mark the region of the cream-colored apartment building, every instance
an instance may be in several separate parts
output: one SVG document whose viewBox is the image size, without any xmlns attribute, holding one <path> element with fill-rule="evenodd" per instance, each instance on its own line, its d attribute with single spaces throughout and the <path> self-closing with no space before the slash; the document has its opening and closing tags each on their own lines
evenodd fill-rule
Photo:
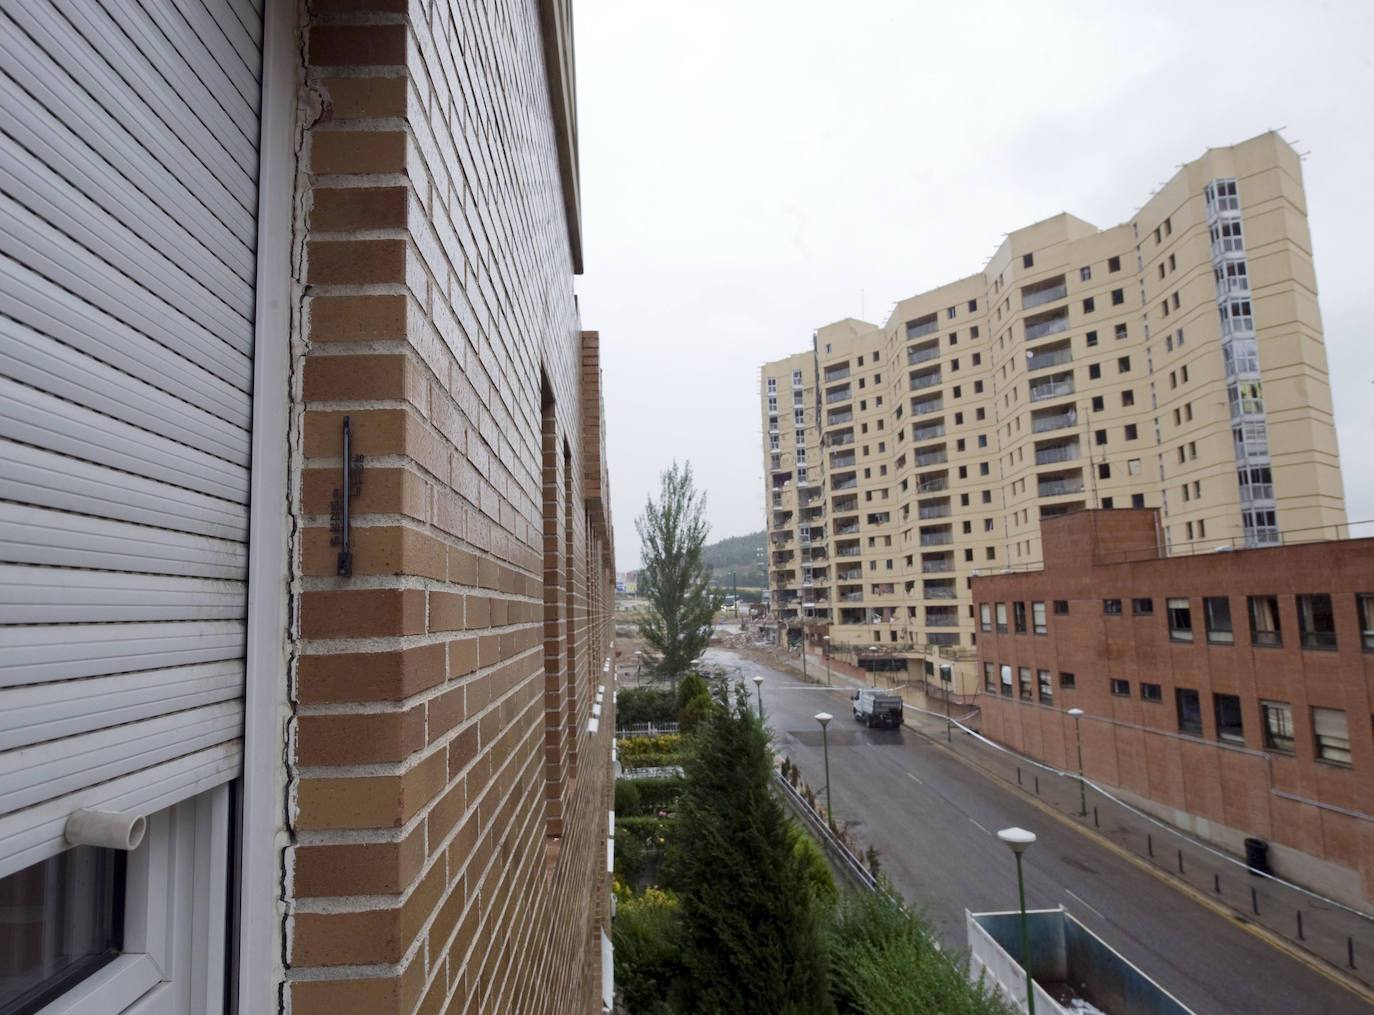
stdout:
<svg viewBox="0 0 1374 1015">
<path fill-rule="evenodd" d="M 1229 148 L 1212 149 L 1183 167 L 1126 223 L 1103 230 L 1066 213 L 1010 233 L 983 271 L 899 302 L 883 326 L 848 319 L 817 329 L 811 350 L 762 366 L 761 383 L 771 588 L 777 616 L 812 645 L 871 668 L 920 670 L 917 660 L 953 662 L 957 689 L 974 691 L 972 575 L 1040 566 L 1039 520 L 1086 508 L 1159 507 L 1163 518 L 1159 540 L 1174 554 L 1345 536 L 1345 509 L 1299 157 L 1271 132 Z"/>
</svg>

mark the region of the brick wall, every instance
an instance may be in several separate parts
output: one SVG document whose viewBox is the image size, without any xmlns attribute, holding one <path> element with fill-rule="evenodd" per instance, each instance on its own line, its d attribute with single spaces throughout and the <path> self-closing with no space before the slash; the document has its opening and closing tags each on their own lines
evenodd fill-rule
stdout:
<svg viewBox="0 0 1374 1015">
<path fill-rule="evenodd" d="M 1068 771 L 1076 765 L 1073 721 L 1064 710 L 1082 708 L 1083 765 L 1089 777 L 1125 791 L 1174 821 L 1235 850 L 1245 836 L 1259 836 L 1278 845 L 1276 870 L 1358 902 L 1374 900 L 1374 651 L 1365 651 L 1356 595 L 1374 591 L 1374 539 L 1337 541 L 1161 559 L 1156 511 L 1089 511 L 1041 523 L 1048 564 L 1043 571 L 974 578 L 974 602 L 993 605 L 994 630 L 978 633 L 978 662 L 1013 667 L 1012 698 L 985 692 L 980 697 L 984 734 Z M 1327 650 L 1302 647 L 1295 596 L 1330 594 L 1334 614 L 1335 645 Z M 1348 721 L 1350 765 L 1318 759 L 1312 717 L 1312 707 L 1341 710 Z M 1280 613 L 1281 645 L 1252 645 L 1247 596 L 1276 596 Z M 1293 751 L 1272 750 L 1266 743 L 1260 701 L 1284 702 L 1292 708 Z M 1203 597 L 1228 597 L 1233 641 L 1211 644 L 1204 626 Z M 1219 732 L 1214 695 L 1238 697 L 1244 733 L 1238 742 L 1225 741 Z M 1196 690 L 1201 708 L 1200 733 L 1181 735 L 1175 690 Z M 1185 643 L 1170 636 L 1167 599 L 1189 600 L 1193 638 Z M 1046 632 L 1036 636 L 1030 617 L 1032 602 L 1046 603 Z M 1034 674 L 1043 668 L 1053 676 L 1053 701 L 1043 701 Z M 1007 603 L 1010 630 L 1000 634 L 995 628 L 995 603 Z M 1032 672 L 1032 698 L 1020 698 L 1018 676 L 1023 666 Z M 1012 603 L 1026 603 L 1027 631 L 1016 633 Z M 1158 699 L 1142 697 L 1142 683 L 1159 687 Z M 1134 598 L 1151 601 L 1148 614 L 1134 609 Z M 1120 600 L 1119 612 L 1107 613 L 1103 600 Z M 1054 600 L 1067 602 L 1068 614 L 1055 614 Z M 1125 681 L 1124 693 L 1112 693 L 1111 680 Z M 1073 673 L 1074 687 L 1063 687 L 1063 673 Z"/>
<path fill-rule="evenodd" d="M 549 40 L 556 4 L 310 0 L 302 33 L 306 88 L 300 150 L 296 362 L 293 738 L 288 760 L 291 846 L 285 863 L 287 995 L 293 1015 L 399 1012 L 583 1012 L 600 1010 L 600 939 L 609 891 L 605 854 L 612 720 L 593 733 L 591 720 L 611 632 L 605 617 L 613 580 L 596 344 L 581 333 L 572 287 L 577 242 L 567 186 L 566 101 L 551 109 Z M 354 576 L 338 577 L 330 528 L 331 498 L 341 476 L 341 422 L 346 415 L 364 465 L 362 492 L 352 503 Z"/>
</svg>

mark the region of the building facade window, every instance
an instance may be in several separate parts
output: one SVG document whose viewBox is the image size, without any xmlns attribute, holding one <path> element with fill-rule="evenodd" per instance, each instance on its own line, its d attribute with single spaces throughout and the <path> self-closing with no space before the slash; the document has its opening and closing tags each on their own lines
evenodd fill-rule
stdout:
<svg viewBox="0 0 1374 1015">
<path fill-rule="evenodd" d="M 1072 690 L 1076 688 L 1075 675 L 1069 672 L 1061 672 L 1059 675 L 1059 685 L 1061 690 Z"/>
<path fill-rule="evenodd" d="M 997 685 L 996 664 L 989 662 L 983 663 L 984 673 L 984 690 L 990 693 L 996 693 L 997 689 Z"/>
<path fill-rule="evenodd" d="M 1032 602 L 1032 621 L 1034 634 L 1039 635 L 1047 635 L 1047 621 L 1045 604 L 1042 600 L 1037 602 Z"/>
<path fill-rule="evenodd" d="M 1329 594 L 1309 594 L 1296 596 L 1300 636 L 1300 643 L 1304 649 L 1333 650 L 1337 648 L 1337 642 L 1331 598 Z"/>
<path fill-rule="evenodd" d="M 983 633 L 992 633 L 991 606 L 987 602 L 980 604 L 980 626 Z"/>
<path fill-rule="evenodd" d="M 1110 683 L 1111 695 L 1119 697 L 1130 697 L 1130 681 L 1116 678 L 1111 678 Z"/>
<path fill-rule="evenodd" d="M 1362 637 L 1362 647 L 1364 651 L 1374 651 L 1374 594 L 1357 594 L 1356 598 Z"/>
<path fill-rule="evenodd" d="M 1186 734 L 1201 735 L 1202 731 L 1202 720 L 1199 694 L 1196 690 L 1179 688 L 1175 692 L 1179 731 Z"/>
<path fill-rule="evenodd" d="M 1069 602 L 1065 600 L 1055 600 L 1053 603 L 1053 611 L 1055 615 L 1068 615 L 1070 611 L 1069 608 Z"/>
<path fill-rule="evenodd" d="M 1029 701 L 1033 700 L 1033 693 L 1031 671 L 1028 667 L 1019 667 L 1018 672 L 1019 694 L 1021 700 Z"/>
<path fill-rule="evenodd" d="M 1193 642 L 1193 633 L 1191 621 L 1191 611 L 1188 598 L 1168 598 L 1167 606 L 1170 640 L 1184 642 Z"/>
<path fill-rule="evenodd" d="M 1263 647 L 1278 647 L 1282 645 L 1282 641 L 1278 600 L 1276 596 L 1269 595 L 1249 596 L 1247 601 L 1251 630 L 1251 645 Z"/>
<path fill-rule="evenodd" d="M 1140 686 L 1140 696 L 1143 701 L 1154 703 L 1162 703 L 1162 689 L 1161 684 L 1142 682 Z"/>
<path fill-rule="evenodd" d="M 1243 725 L 1240 698 L 1235 695 L 1214 693 L 1214 711 L 1218 738 L 1224 741 L 1240 744 L 1244 744 Z"/>
<path fill-rule="evenodd" d="M 1007 613 L 1006 604 L 1000 602 L 995 604 L 997 634 L 1008 634 Z"/>
<path fill-rule="evenodd" d="M 1294 728 L 1291 707 L 1288 703 L 1262 700 L 1260 703 L 1263 729 L 1264 748 L 1287 754 L 1295 754 Z"/>
<path fill-rule="evenodd" d="M 1053 705 L 1053 689 L 1050 671 L 1041 669 L 1037 671 L 1038 690 L 1040 703 L 1046 705 Z"/>
<path fill-rule="evenodd" d="M 1312 715 L 1315 755 L 1318 760 L 1337 765 L 1347 766 L 1351 764 L 1350 745 L 1346 713 L 1342 710 L 1318 707 L 1312 707 Z"/>
<path fill-rule="evenodd" d="M 1207 639 L 1210 644 L 1232 644 L 1234 639 L 1229 599 L 1225 597 L 1206 597 L 1203 601 Z"/>
<path fill-rule="evenodd" d="M 1133 615 L 1138 616 L 1149 616 L 1153 615 L 1153 600 L 1150 598 L 1132 598 L 1133 611 Z"/>
<path fill-rule="evenodd" d="M 1018 601 L 1013 603 L 1013 615 L 1014 633 L 1019 634 L 1025 634 L 1027 630 L 1026 615 L 1026 609 L 1024 601 Z"/>
<path fill-rule="evenodd" d="M 1103 599 L 1103 613 L 1109 615 L 1122 615 L 1122 600 L 1115 598 Z"/>
</svg>

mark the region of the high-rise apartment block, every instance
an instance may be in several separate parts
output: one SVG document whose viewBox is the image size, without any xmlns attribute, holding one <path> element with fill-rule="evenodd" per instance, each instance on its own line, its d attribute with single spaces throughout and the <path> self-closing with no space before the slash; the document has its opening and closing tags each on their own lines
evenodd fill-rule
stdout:
<svg viewBox="0 0 1374 1015">
<path fill-rule="evenodd" d="M 1041 565 L 1040 520 L 1087 509 L 1158 507 L 1169 554 L 1343 537 L 1346 518 L 1299 157 L 1273 132 L 1230 148 L 1213 149 L 1183 167 L 1128 221 L 1103 231 L 1066 213 L 1010 233 L 983 271 L 901 301 L 883 326 L 848 319 L 817 329 L 812 350 L 763 366 L 761 384 L 771 589 L 775 611 L 787 626 L 870 669 L 916 669 L 913 659 L 953 659 L 958 690 L 977 690 L 971 651 L 976 627 L 969 587 L 973 575 Z"/>
</svg>

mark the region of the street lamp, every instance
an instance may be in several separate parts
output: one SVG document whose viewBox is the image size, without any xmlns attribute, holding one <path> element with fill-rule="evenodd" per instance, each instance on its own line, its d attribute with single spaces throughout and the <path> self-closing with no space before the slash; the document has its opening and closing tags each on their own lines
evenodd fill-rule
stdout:
<svg viewBox="0 0 1374 1015">
<path fill-rule="evenodd" d="M 1080 789 L 1080 817 L 1086 817 L 1086 795 L 1084 779 L 1080 720 L 1085 712 L 1079 708 L 1072 708 L 1066 713 L 1074 718 L 1077 747 L 1078 770 Z"/>
<path fill-rule="evenodd" d="M 1026 976 L 1028 1015 L 1034 1015 L 1034 984 L 1032 974 L 1022 867 L 1022 855 L 1028 847 L 1036 841 L 1035 834 L 1015 826 L 997 831 L 998 838 L 1009 846 L 1016 855 L 1021 929 L 1023 949 L 1023 960 Z"/>
<path fill-rule="evenodd" d="M 835 832 L 831 799 L 829 763 L 828 758 L 828 738 L 827 727 L 833 717 L 829 713 L 821 712 L 814 716 L 822 728 L 825 765 L 827 821 L 832 832 Z"/>
<path fill-rule="evenodd" d="M 952 744 L 952 725 L 950 713 L 950 695 L 952 687 L 952 664 L 940 664 L 939 669 L 944 695 L 947 735 L 947 742 Z"/>
<path fill-rule="evenodd" d="M 636 649 L 635 654 L 637 662 L 637 669 L 636 673 L 637 683 L 642 683 L 642 652 Z"/>
<path fill-rule="evenodd" d="M 758 699 L 758 712 L 761 724 L 763 720 L 763 712 L 761 696 L 761 685 L 765 679 L 761 675 L 756 674 L 751 678 L 755 685 Z"/>
<path fill-rule="evenodd" d="M 822 640 L 826 643 L 823 647 L 824 651 L 826 667 L 826 680 L 827 686 L 831 686 L 830 653 L 830 648 L 828 643 L 831 641 L 830 636 L 822 636 Z"/>
</svg>

